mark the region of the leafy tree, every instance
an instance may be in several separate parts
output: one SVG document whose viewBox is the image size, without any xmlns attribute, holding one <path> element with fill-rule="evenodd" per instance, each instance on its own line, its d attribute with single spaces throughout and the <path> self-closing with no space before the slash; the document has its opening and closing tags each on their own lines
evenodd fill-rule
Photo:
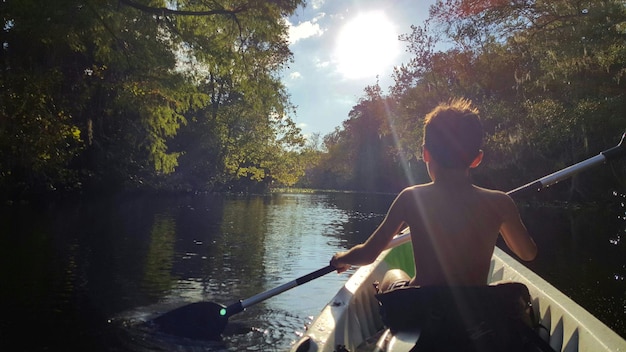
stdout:
<svg viewBox="0 0 626 352">
<path fill-rule="evenodd" d="M 314 133 L 306 138 L 304 145 L 298 156 L 299 160 L 303 166 L 303 175 L 300 177 L 295 185 L 302 188 L 315 188 L 315 185 L 320 185 L 318 172 L 321 159 L 325 152 L 321 133 Z"/>
<path fill-rule="evenodd" d="M 0 180 L 5 190 L 35 191 L 65 185 L 70 187 L 111 185 L 115 187 L 158 187 L 184 180 L 191 173 L 177 174 L 177 168 L 191 172 L 198 181 L 186 183 L 206 187 L 226 182 L 244 174 L 257 181 L 270 173 L 280 180 L 284 167 L 272 170 L 260 164 L 276 168 L 275 156 L 301 143 L 299 132 L 289 120 L 291 105 L 276 72 L 292 57 L 286 41 L 286 25 L 282 18 L 302 5 L 302 1 L 274 1 L 200 2 L 69 0 L 51 2 L 7 0 L 0 3 L 4 19 L 2 38 L 0 81 L 2 85 Z M 176 138 L 182 133 L 192 140 Z"/>
<path fill-rule="evenodd" d="M 74 155 L 80 151 L 81 137 L 80 131 L 72 121 L 73 111 L 62 105 L 67 101 L 57 93 L 64 88 L 63 73 L 59 67 L 53 67 L 49 64 L 57 57 L 66 55 L 68 48 L 52 45 L 57 39 L 65 35 L 56 24 L 57 17 L 66 15 L 63 11 L 55 10 L 51 4 L 42 4 L 26 1 L 18 3 L 14 1 L 0 4 L 4 21 L 1 37 L 2 47 L 0 60 L 2 64 L 0 71 L 1 96 L 0 113 L 0 146 L 2 153 L 0 160 L 0 179 L 5 187 L 11 183 L 19 192 L 31 189 L 53 189 L 56 181 L 72 179 L 73 175 L 62 169 Z M 75 17 L 73 22 L 81 21 L 79 17 Z M 37 40 L 31 39 L 33 34 L 38 36 Z"/>
<path fill-rule="evenodd" d="M 430 9 L 430 18 L 421 26 L 413 26 L 411 33 L 401 36 L 413 58 L 407 63 L 396 68 L 394 74 L 395 83 L 388 98 L 380 96 L 379 101 L 387 101 L 384 111 L 362 102 L 354 107 L 344 128 L 327 137 L 341 147 L 335 150 L 328 148 L 328 155 L 321 158 L 331 164 L 360 159 L 354 150 L 367 150 L 358 138 L 377 135 L 362 126 L 369 122 L 386 116 L 391 123 L 377 125 L 379 137 L 395 130 L 391 155 L 396 157 L 395 162 L 411 160 L 411 156 L 419 157 L 422 134 L 423 116 L 441 101 L 460 96 L 471 99 L 479 107 L 486 132 L 486 160 L 474 175 L 479 184 L 508 189 L 578 161 L 617 142 L 615 131 L 623 131 L 626 124 L 622 111 L 626 102 L 623 92 L 626 53 L 625 38 L 625 7 L 622 1 L 585 1 L 563 0 L 555 1 L 447 0 L 438 2 Z M 617 168 L 616 176 L 600 172 L 588 177 L 607 184 L 623 183 L 625 169 Z M 569 191 L 569 196 L 588 195 L 581 182 L 575 179 Z M 362 176 L 367 168 L 353 168 Z M 325 165 L 329 171 L 338 165 Z M 416 169 L 416 173 L 423 176 L 423 170 Z M 375 155 L 370 151 L 361 155 Z M 341 153 L 352 153 L 340 158 Z"/>
<path fill-rule="evenodd" d="M 336 187 L 346 189 L 364 191 L 398 191 L 409 183 L 410 173 L 408 169 L 408 163 L 398 143 L 398 133 L 396 129 L 393 103 L 391 99 L 384 98 L 379 85 L 366 87 L 365 95 L 349 113 L 349 119 L 343 122 L 343 127 L 328 135 L 324 139 L 326 154 L 321 157 L 318 167 L 315 171 L 317 182 L 321 182 L 327 188 Z"/>
<path fill-rule="evenodd" d="M 350 189 L 350 182 L 352 179 L 352 172 L 349 161 L 349 151 L 346 144 L 343 139 L 344 138 L 342 130 L 337 126 L 334 131 L 324 136 L 323 142 L 326 153 L 321 155 L 318 165 L 313 171 L 311 176 L 313 180 L 312 185 L 316 188 L 339 189 Z"/>
<path fill-rule="evenodd" d="M 528 180 L 579 160 L 593 150 L 599 150 L 613 143 L 607 140 L 615 129 L 623 129 L 625 119 L 611 112 L 624 106 L 621 78 L 624 66 L 624 5 L 616 1 L 587 2 L 571 1 L 492 1 L 452 0 L 439 2 L 431 8 L 431 16 L 426 25 L 438 28 L 434 35 L 423 27 L 414 27 L 412 34 L 405 37 L 415 52 L 415 60 L 403 69 L 395 80 L 404 100 L 413 89 L 428 99 L 433 91 L 440 96 L 466 96 L 480 106 L 487 133 L 487 165 L 479 175 L 485 182 L 492 183 L 495 178 L 511 181 L 515 185 L 521 179 Z M 438 53 L 418 47 L 425 43 L 429 49 L 434 45 L 430 38 L 447 38 L 451 40 L 448 51 Z M 409 89 L 405 82 L 414 82 Z M 407 121 L 407 127 L 416 125 Z"/>
<path fill-rule="evenodd" d="M 301 145 L 303 141 L 299 131 L 291 120 L 292 106 L 277 73 L 291 57 L 286 39 L 287 27 L 281 17 L 295 10 L 302 1 L 274 1 L 270 2 L 242 1 L 228 9 L 221 7 L 207 12 L 222 15 L 210 21 L 194 16 L 177 16 L 174 31 L 181 37 L 188 61 L 184 68 L 192 81 L 198 82 L 198 91 L 208 97 L 208 103 L 193 112 L 185 136 L 193 138 L 193 153 L 182 157 L 188 170 L 195 170 L 192 177 L 201 180 L 199 185 L 195 180 L 193 185 L 211 187 L 217 184 L 226 184 L 244 177 L 254 182 L 266 182 L 276 181 L 290 185 L 296 181 L 292 178 L 301 174 L 296 163 L 288 162 L 292 154 L 290 150 Z M 177 15 L 207 11 L 203 5 L 178 2 L 179 10 L 171 12 Z M 278 160 L 281 156 L 286 158 L 281 164 Z M 209 160 L 202 160 L 202 155 L 206 155 Z"/>
</svg>

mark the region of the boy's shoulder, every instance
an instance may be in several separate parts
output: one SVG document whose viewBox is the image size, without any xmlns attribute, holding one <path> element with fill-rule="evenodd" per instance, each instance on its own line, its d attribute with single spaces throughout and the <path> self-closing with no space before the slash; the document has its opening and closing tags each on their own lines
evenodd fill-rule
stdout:
<svg viewBox="0 0 626 352">
<path fill-rule="evenodd" d="M 477 187 L 477 192 L 483 196 L 479 197 L 483 200 L 483 204 L 493 209 L 497 209 L 498 213 L 511 215 L 517 212 L 517 207 L 514 200 L 506 193 L 498 190 L 489 189 Z"/>
<path fill-rule="evenodd" d="M 420 184 L 415 185 L 407 187 L 402 190 L 399 195 L 399 198 L 403 198 L 414 197 L 421 195 L 420 194 L 428 192 L 433 187 L 433 183 L 431 181 L 430 183 Z"/>
<path fill-rule="evenodd" d="M 482 193 L 483 194 L 490 195 L 496 197 L 500 197 L 509 198 L 509 197 L 505 192 L 498 190 L 480 187 L 478 186 L 474 186 L 474 189 L 478 192 Z"/>
<path fill-rule="evenodd" d="M 471 185 L 472 189 L 477 192 L 483 194 L 491 195 L 499 197 L 503 196 L 506 197 L 510 197 L 506 193 L 499 190 L 492 189 L 480 187 L 475 185 Z M 418 192 L 427 191 L 431 189 L 435 189 L 435 186 L 433 182 L 429 182 L 431 183 L 420 184 L 407 187 L 401 193 L 412 192 Z"/>
<path fill-rule="evenodd" d="M 409 186 L 403 189 L 402 193 L 409 192 L 413 192 L 431 188 L 434 184 L 433 182 L 428 182 L 430 183 L 418 184 L 411 186 Z"/>
<path fill-rule="evenodd" d="M 400 196 L 406 198 L 424 197 L 428 199 L 430 197 L 437 197 L 442 196 L 432 182 L 430 183 L 416 185 L 407 187 L 401 192 Z M 473 185 L 470 194 L 474 194 L 484 201 L 503 203 L 508 203 L 513 202 L 509 195 L 499 190 L 485 188 Z M 464 192 L 456 194 L 461 197 L 468 196 L 472 196 Z"/>
</svg>

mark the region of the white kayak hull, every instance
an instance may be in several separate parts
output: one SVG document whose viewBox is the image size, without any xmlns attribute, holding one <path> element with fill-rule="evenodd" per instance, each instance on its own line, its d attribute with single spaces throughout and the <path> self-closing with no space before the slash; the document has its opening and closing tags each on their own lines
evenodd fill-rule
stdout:
<svg viewBox="0 0 626 352">
<path fill-rule="evenodd" d="M 292 346 L 291 352 L 318 351 L 330 352 L 339 351 L 357 351 L 357 348 L 377 343 L 372 337 L 380 334 L 384 327 L 379 314 L 379 306 L 374 294 L 373 283 L 381 280 L 386 271 L 392 268 L 404 268 L 413 265 L 410 244 L 407 243 L 382 253 L 374 263 L 359 268 L 326 306 L 312 323 L 302 338 Z M 519 282 L 525 284 L 530 292 L 535 313 L 540 319 L 540 324 L 549 330 L 549 336 L 544 337 L 555 351 L 572 352 L 609 352 L 626 351 L 626 341 L 575 302 L 497 247 L 491 261 L 490 282 L 507 281 Z"/>
</svg>

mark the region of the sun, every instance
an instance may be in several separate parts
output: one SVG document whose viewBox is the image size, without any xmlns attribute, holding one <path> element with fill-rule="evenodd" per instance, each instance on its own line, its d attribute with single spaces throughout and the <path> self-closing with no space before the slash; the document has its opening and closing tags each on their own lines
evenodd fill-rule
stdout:
<svg viewBox="0 0 626 352">
<path fill-rule="evenodd" d="M 389 71 L 395 58 L 399 55 L 400 47 L 395 27 L 382 11 L 375 11 L 360 14 L 344 25 L 336 39 L 336 45 L 334 53 L 338 71 L 345 77 L 351 79 L 367 78 L 385 74 Z"/>
</svg>

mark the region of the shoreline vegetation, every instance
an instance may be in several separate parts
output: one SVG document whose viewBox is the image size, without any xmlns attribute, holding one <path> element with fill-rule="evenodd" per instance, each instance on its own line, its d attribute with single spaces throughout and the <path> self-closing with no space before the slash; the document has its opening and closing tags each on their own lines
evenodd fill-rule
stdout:
<svg viewBox="0 0 626 352">
<path fill-rule="evenodd" d="M 16 206 L 42 205 L 78 201 L 88 201 L 98 199 L 105 199 L 141 197 L 180 197 L 210 195 L 218 195 L 244 197 L 280 194 L 353 194 L 386 195 L 392 197 L 398 194 L 393 192 L 387 192 L 321 189 L 290 187 L 275 187 L 262 192 L 234 192 L 230 191 L 214 192 L 206 191 L 202 192 L 194 191 L 122 191 L 110 193 L 100 192 L 96 193 L 64 192 L 31 196 L 15 199 L 5 199 L 2 204 L 9 207 Z M 531 209 L 535 208 L 552 209 L 558 209 L 574 211 L 603 208 L 608 209 L 624 210 L 624 199 L 626 199 L 626 192 L 613 191 L 606 195 L 597 199 L 581 200 L 567 200 L 555 198 L 554 195 L 547 195 L 551 191 L 547 189 L 537 193 L 538 197 L 515 199 L 520 209 Z"/>
<path fill-rule="evenodd" d="M 275 2 L 249 1 L 239 8 L 215 12 L 211 5 L 178 1 L 179 8 L 194 7 L 194 14 L 173 7 L 165 14 L 158 8 L 122 1 L 115 7 L 107 1 L 64 0 L 58 3 L 26 0 L 1 2 L 4 19 L 0 68 L 0 199 L 10 201 L 51 197 L 92 196 L 122 192 L 188 193 L 201 192 L 261 193 L 292 188 L 396 193 L 408 185 L 429 181 L 421 156 L 423 116 L 441 102 L 462 96 L 477 105 L 485 130 L 485 159 L 473 175 L 476 185 L 506 190 L 584 159 L 617 143 L 626 129 L 626 79 L 626 7 L 621 0 L 608 0 L 586 5 L 569 0 L 536 3 L 456 0 L 436 2 L 430 9 L 428 19 L 399 36 L 411 58 L 394 70 L 392 86 L 369 85 L 338 128 L 326 135 L 305 135 L 296 123 L 297 111 L 280 76 L 294 56 L 289 48 L 284 17 L 296 13 L 307 1 Z M 611 198 L 611 191 L 626 191 L 626 161 L 620 160 L 573 178 L 536 197 L 541 201 L 560 200 L 583 202 Z M 330 99 L 320 95 L 311 99 Z"/>
<path fill-rule="evenodd" d="M 279 187 L 270 189 L 268 193 L 298 194 L 304 194 L 327 193 L 335 193 L 358 194 L 365 194 L 388 195 L 395 195 L 398 193 L 390 192 L 378 192 L 374 191 L 370 192 L 366 191 L 342 190 L 324 189 L 299 188 L 294 187 Z"/>
</svg>

